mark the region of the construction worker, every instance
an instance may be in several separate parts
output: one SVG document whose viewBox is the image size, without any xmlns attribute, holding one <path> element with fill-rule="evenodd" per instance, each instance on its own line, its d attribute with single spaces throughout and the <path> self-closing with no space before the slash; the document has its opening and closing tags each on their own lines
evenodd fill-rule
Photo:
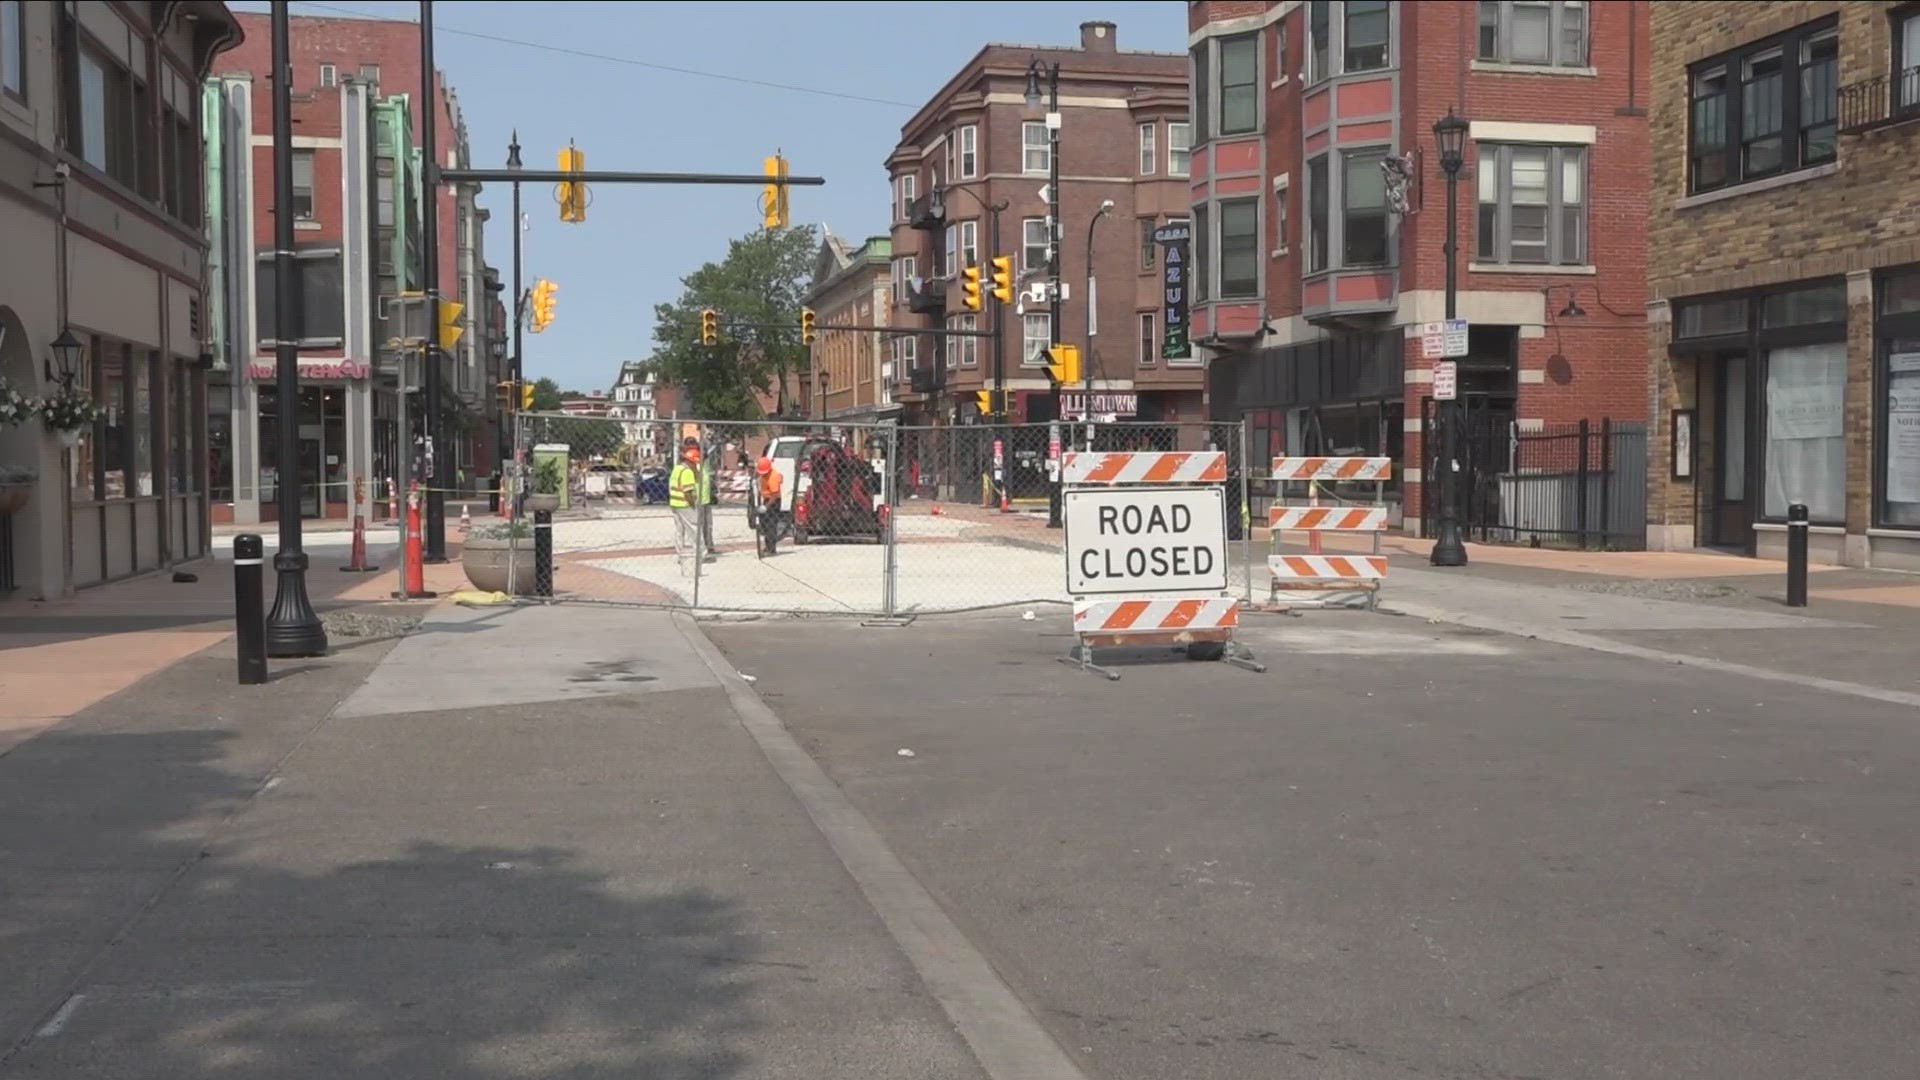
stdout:
<svg viewBox="0 0 1920 1080">
<path fill-rule="evenodd" d="M 755 467 L 758 478 L 759 502 L 759 524 L 763 533 L 765 555 L 774 555 L 780 531 L 782 496 L 782 474 L 774 467 L 770 458 L 762 457 L 757 462 Z"/>
<path fill-rule="evenodd" d="M 669 480 L 669 505 L 675 528 L 675 550 L 677 558 L 698 557 L 700 553 L 699 505 L 701 452 L 696 439 L 689 438 L 684 441 L 680 458 L 672 470 Z"/>
</svg>

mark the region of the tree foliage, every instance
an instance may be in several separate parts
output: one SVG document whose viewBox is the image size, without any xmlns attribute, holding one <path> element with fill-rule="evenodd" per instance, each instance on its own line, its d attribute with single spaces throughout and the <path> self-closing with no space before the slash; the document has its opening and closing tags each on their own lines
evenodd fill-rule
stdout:
<svg viewBox="0 0 1920 1080">
<path fill-rule="evenodd" d="M 560 412 L 562 405 L 562 390 L 553 378 L 543 377 L 535 381 L 533 389 L 532 412 Z"/>
<path fill-rule="evenodd" d="M 800 342 L 799 324 L 802 301 L 810 280 L 819 239 L 811 226 L 757 231 L 731 241 L 724 260 L 706 263 L 682 279 L 682 294 L 674 302 L 655 305 L 655 365 L 661 379 L 686 391 L 689 411 L 705 420 L 759 420 L 763 412 L 755 393 L 774 393 L 778 411 L 787 412 L 790 376 L 806 367 L 808 350 Z M 701 313 L 708 308 L 719 313 L 723 330 L 719 345 L 700 345 Z"/>
</svg>

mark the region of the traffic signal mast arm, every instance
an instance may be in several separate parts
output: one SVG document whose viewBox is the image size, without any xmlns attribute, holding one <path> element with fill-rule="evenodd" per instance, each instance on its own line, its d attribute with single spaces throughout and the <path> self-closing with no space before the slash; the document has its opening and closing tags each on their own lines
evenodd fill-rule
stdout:
<svg viewBox="0 0 1920 1080">
<path fill-rule="evenodd" d="M 897 336 L 925 335 L 963 337 L 991 338 L 995 335 L 993 330 L 960 330 L 933 328 L 919 328 L 870 324 L 858 324 L 818 323 L 815 332 L 840 331 L 881 332 Z M 768 323 L 725 320 L 723 324 L 727 329 L 795 329 L 798 324 L 786 323 Z"/>
<path fill-rule="evenodd" d="M 446 183 L 534 183 L 735 185 L 762 186 L 771 182 L 765 175 L 599 171 L 580 171 L 450 168 L 437 171 L 440 181 Z M 779 179 L 778 183 L 787 186 L 825 186 L 825 177 L 789 175 Z"/>
</svg>

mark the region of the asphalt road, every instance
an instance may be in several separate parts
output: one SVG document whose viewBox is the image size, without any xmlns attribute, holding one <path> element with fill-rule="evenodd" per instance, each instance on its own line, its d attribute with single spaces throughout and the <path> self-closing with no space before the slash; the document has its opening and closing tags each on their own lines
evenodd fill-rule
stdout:
<svg viewBox="0 0 1920 1080">
<path fill-rule="evenodd" d="M 783 621 L 708 625 L 709 634 L 1087 1074 L 1107 1080 L 1438 1077 L 1483 1080 L 1901 1078 L 1920 1076 L 1920 1050 L 1906 1032 L 1920 1004 L 1919 724 L 1905 707 L 1381 615 L 1336 611 L 1254 623 L 1245 636 L 1273 669 L 1265 675 L 1176 659 L 1132 668 L 1113 684 L 1054 662 L 1069 642 L 1057 610 L 1031 623 L 1013 614 L 925 619 L 903 630 Z"/>
</svg>

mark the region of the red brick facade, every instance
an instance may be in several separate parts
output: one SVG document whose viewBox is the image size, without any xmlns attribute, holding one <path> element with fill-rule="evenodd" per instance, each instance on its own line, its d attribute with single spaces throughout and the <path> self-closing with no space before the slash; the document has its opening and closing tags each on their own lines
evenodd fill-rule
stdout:
<svg viewBox="0 0 1920 1080">
<path fill-rule="evenodd" d="M 1388 4 L 1384 31 L 1344 5 L 1235 1 L 1191 4 L 1196 56 L 1208 65 L 1209 143 L 1195 149 L 1192 202 L 1209 229 L 1210 300 L 1196 305 L 1192 332 L 1212 364 L 1210 410 L 1221 420 L 1258 416 L 1258 449 L 1326 450 L 1342 441 L 1332 430 L 1364 433 L 1343 439 L 1400 459 L 1407 516 L 1420 512 L 1423 418 L 1432 372 L 1411 326 L 1443 317 L 1447 186 L 1431 129 L 1451 107 L 1470 122 L 1458 187 L 1458 312 L 1475 327 L 1474 353 L 1462 366 L 1462 390 L 1522 430 L 1584 421 L 1646 422 L 1648 379 L 1635 357 L 1644 347 L 1649 174 L 1647 103 L 1648 15 L 1644 1 L 1552 6 L 1552 63 L 1517 61 L 1505 25 L 1482 56 L 1481 3 L 1452 0 Z M 1551 152 L 1552 232 L 1566 214 L 1584 222 L 1579 241 L 1548 240 L 1549 266 L 1501 238 L 1523 235 L 1511 193 L 1496 214 L 1490 259 L 1480 251 L 1479 202 L 1484 146 Z M 1405 215 L 1388 214 L 1387 240 L 1350 265 L 1342 198 L 1373 176 L 1371 162 L 1341 176 L 1347 156 L 1377 149 L 1402 159 L 1408 174 Z M 1221 205 L 1258 196 L 1258 287 L 1222 297 Z M 1226 49 L 1250 36 L 1256 44 L 1258 117 L 1253 130 L 1219 134 Z M 1314 258 L 1310 164 L 1327 163 L 1325 260 Z M 1340 352 L 1370 342 L 1382 354 L 1371 377 Z M 1326 59 L 1313 58 L 1313 22 L 1325 13 Z M 1318 364 L 1327 369 L 1312 387 L 1292 372 Z M 1370 55 L 1365 47 L 1384 32 L 1385 47 Z M 1563 209 L 1581 185 L 1579 212 Z M 1584 36 L 1561 20 L 1584 19 Z M 1305 428 L 1324 422 L 1325 440 Z"/>
</svg>

